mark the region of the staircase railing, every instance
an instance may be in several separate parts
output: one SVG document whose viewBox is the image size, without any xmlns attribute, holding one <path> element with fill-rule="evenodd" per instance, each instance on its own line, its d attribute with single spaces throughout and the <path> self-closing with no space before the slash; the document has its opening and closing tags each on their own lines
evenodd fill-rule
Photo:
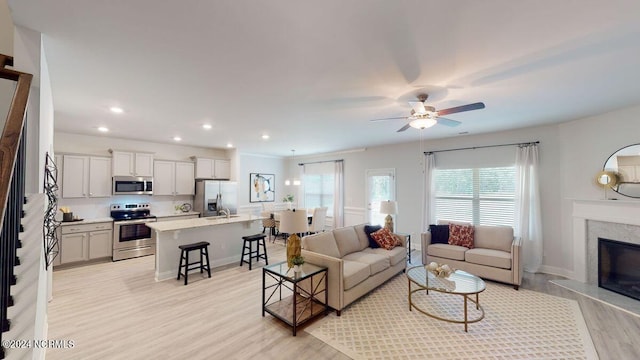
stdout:
<svg viewBox="0 0 640 360">
<path fill-rule="evenodd" d="M 22 245 L 19 239 L 19 235 L 22 230 L 21 221 L 25 199 L 25 138 L 24 134 L 25 122 L 25 114 L 32 79 L 32 75 L 5 68 L 13 65 L 13 57 L 0 54 L 0 78 L 15 81 L 16 85 L 0 141 L 0 224 L 1 228 L 0 237 L 0 342 L 2 338 L 2 333 L 10 329 L 11 323 L 8 317 L 8 307 L 13 306 L 13 299 L 11 295 L 11 286 L 16 284 L 17 280 L 14 274 L 14 267 L 20 265 L 20 260 L 17 256 L 17 251 Z M 4 359 L 5 355 L 4 348 L 0 347 L 0 359 Z"/>
</svg>

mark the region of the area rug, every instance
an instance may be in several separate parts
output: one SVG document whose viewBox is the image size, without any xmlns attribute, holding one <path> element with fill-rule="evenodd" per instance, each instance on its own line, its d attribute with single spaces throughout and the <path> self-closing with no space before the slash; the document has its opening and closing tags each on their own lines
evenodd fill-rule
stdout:
<svg viewBox="0 0 640 360">
<path fill-rule="evenodd" d="M 480 294 L 480 303 L 485 311 L 485 318 L 479 322 L 468 325 L 468 332 L 464 333 L 464 325 L 445 322 L 427 316 L 415 310 L 409 311 L 407 296 L 407 277 L 401 274 L 342 311 L 342 316 L 338 317 L 333 313 L 308 327 L 305 331 L 354 359 L 599 359 L 577 303 L 571 300 L 522 289 L 515 291 L 513 287 L 489 282 L 485 291 Z M 432 291 L 428 296 L 422 292 L 414 295 L 413 299 L 432 311 L 456 317 L 462 314 L 462 296 L 444 295 Z M 470 306 L 469 317 L 478 316 L 474 306 Z"/>
</svg>

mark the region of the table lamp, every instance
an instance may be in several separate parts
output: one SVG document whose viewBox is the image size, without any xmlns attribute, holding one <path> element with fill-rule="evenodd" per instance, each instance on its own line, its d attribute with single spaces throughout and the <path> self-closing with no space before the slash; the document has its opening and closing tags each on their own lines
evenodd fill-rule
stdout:
<svg viewBox="0 0 640 360">
<path fill-rule="evenodd" d="M 292 259 L 297 256 L 301 256 L 301 246 L 300 239 L 297 233 L 304 233 L 308 231 L 307 211 L 292 211 L 288 210 L 280 212 L 280 222 L 279 231 L 281 232 L 291 234 L 287 240 L 287 246 L 286 253 L 288 266 L 289 268 L 293 267 Z"/>
<path fill-rule="evenodd" d="M 385 221 L 385 226 L 389 231 L 394 232 L 394 226 L 392 214 L 393 215 L 397 213 L 397 205 L 396 201 L 387 200 L 389 201 L 382 201 L 380 204 L 380 213 L 387 214 Z"/>
</svg>

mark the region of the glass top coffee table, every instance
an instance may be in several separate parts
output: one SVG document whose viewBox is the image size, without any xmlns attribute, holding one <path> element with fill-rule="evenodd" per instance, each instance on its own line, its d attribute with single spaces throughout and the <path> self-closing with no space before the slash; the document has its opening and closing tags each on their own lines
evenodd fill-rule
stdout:
<svg viewBox="0 0 640 360">
<path fill-rule="evenodd" d="M 478 322 L 484 318 L 484 310 L 479 303 L 479 294 L 486 289 L 486 285 L 483 280 L 476 276 L 460 270 L 457 270 L 445 278 L 441 278 L 428 271 L 422 265 L 409 268 L 406 273 L 408 280 L 408 298 L 410 311 L 414 308 L 420 312 L 436 319 L 454 323 L 460 323 L 464 324 L 465 332 L 468 332 L 468 324 Z M 459 295 L 464 298 L 463 313 L 463 319 L 457 319 L 433 313 L 434 312 L 421 306 L 413 297 L 418 295 L 417 293 L 423 292 L 428 296 L 430 291 L 436 291 L 444 294 Z M 469 320 L 468 311 L 468 302 L 476 303 L 475 304 L 479 314 L 475 317 Z M 468 296 L 475 295 L 475 300 Z"/>
</svg>

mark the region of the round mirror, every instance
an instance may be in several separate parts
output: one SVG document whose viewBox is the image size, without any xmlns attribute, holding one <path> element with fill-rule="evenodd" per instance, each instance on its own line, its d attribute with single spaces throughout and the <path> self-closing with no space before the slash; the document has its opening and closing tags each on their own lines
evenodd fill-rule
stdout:
<svg viewBox="0 0 640 360">
<path fill-rule="evenodd" d="M 603 171 L 597 175 L 596 182 L 603 186 L 607 183 L 613 190 L 622 195 L 634 198 L 640 198 L 640 144 L 634 144 L 622 148 L 611 155 L 604 164 Z M 612 184 L 608 184 L 607 177 L 611 180 L 616 180 Z M 615 177 L 607 174 L 612 173 Z"/>
</svg>

